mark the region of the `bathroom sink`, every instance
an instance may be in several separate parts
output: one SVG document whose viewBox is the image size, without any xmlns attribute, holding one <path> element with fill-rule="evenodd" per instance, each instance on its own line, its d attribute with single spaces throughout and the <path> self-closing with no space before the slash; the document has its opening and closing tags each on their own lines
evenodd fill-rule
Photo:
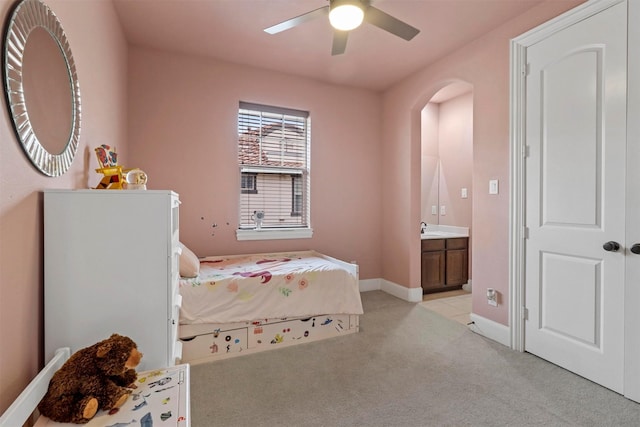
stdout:
<svg viewBox="0 0 640 427">
<path fill-rule="evenodd" d="M 455 233 L 436 231 L 428 231 L 423 233 L 422 232 L 422 236 L 427 237 L 446 237 Z"/>
<path fill-rule="evenodd" d="M 421 239 L 428 239 L 449 238 L 453 238 L 468 237 L 468 233 L 460 232 L 438 231 L 429 231 L 431 230 L 421 233 Z"/>
<path fill-rule="evenodd" d="M 461 237 L 462 236 L 456 233 L 446 232 L 442 232 L 438 231 L 436 232 L 426 232 L 421 234 L 421 238 L 423 239 L 444 238 Z"/>
</svg>

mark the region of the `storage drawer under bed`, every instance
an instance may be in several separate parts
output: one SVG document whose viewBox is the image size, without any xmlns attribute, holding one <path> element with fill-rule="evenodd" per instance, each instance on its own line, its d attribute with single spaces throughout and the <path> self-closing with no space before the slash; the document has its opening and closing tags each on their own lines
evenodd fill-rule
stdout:
<svg viewBox="0 0 640 427">
<path fill-rule="evenodd" d="M 343 332 L 349 329 L 349 315 L 322 315 L 301 319 L 295 319 L 272 323 L 264 324 L 257 322 L 249 328 L 248 340 L 250 348 L 256 347 L 260 345 L 271 345 L 284 343 L 292 341 L 302 341 L 306 340 L 311 341 L 318 339 L 334 336 Z"/>
<path fill-rule="evenodd" d="M 182 362 L 195 362 L 228 358 L 243 352 L 253 352 L 282 347 L 329 338 L 358 331 L 359 323 L 358 315 L 337 314 L 339 315 L 322 315 L 305 318 L 289 319 L 272 319 L 261 321 L 247 322 L 232 324 L 232 328 L 224 330 L 224 325 L 213 325 L 213 331 L 189 337 L 179 338 L 183 345 L 183 355 Z"/>
<path fill-rule="evenodd" d="M 225 354 L 241 352 L 247 349 L 247 328 L 227 330 L 227 331 L 216 330 L 212 333 L 200 335 L 190 338 L 182 338 L 182 360 L 187 361 Z"/>
</svg>

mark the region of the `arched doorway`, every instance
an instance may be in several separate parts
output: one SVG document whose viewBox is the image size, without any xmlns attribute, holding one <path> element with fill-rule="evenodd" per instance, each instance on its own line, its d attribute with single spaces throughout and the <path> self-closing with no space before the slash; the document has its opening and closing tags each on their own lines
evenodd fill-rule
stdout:
<svg viewBox="0 0 640 427">
<path fill-rule="evenodd" d="M 427 230 L 438 231 L 453 231 L 458 230 L 470 236 L 473 218 L 473 209 L 472 205 L 473 189 L 473 86 L 467 82 L 457 81 L 445 85 L 426 102 L 420 111 L 421 158 L 420 221 L 427 224 Z M 469 279 L 462 287 L 467 291 L 471 291 L 471 253 L 469 244 L 468 269 Z"/>
</svg>

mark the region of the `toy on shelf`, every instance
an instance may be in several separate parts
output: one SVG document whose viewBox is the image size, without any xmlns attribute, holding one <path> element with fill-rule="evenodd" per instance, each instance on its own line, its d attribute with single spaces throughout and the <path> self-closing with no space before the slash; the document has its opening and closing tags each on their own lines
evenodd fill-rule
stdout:
<svg viewBox="0 0 640 427">
<path fill-rule="evenodd" d="M 95 149 L 100 167 L 95 172 L 103 174 L 103 177 L 95 189 L 141 189 L 146 190 L 147 174 L 138 168 L 124 169 L 117 164 L 117 154 L 115 148 L 105 144 L 103 144 Z"/>
<path fill-rule="evenodd" d="M 124 178 L 123 187 L 129 190 L 146 190 L 147 176 L 145 172 L 137 168 L 129 170 L 124 174 Z"/>
<path fill-rule="evenodd" d="M 103 144 L 95 149 L 100 167 L 95 171 L 104 175 L 100 182 L 95 189 L 122 189 L 122 167 L 117 164 L 117 154 L 114 147 L 113 149 L 107 145 Z"/>
</svg>

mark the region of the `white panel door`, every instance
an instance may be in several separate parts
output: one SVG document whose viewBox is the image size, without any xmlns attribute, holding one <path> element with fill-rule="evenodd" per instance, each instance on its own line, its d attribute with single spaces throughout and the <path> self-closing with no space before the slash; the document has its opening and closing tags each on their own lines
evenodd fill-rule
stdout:
<svg viewBox="0 0 640 427">
<path fill-rule="evenodd" d="M 628 57 L 628 109 L 627 136 L 628 140 L 627 149 L 627 217 L 626 226 L 627 244 L 625 281 L 626 285 L 625 300 L 625 382 L 624 393 L 627 398 L 640 402 L 640 254 L 636 245 L 640 244 L 640 119 L 640 62 L 640 56 L 636 53 L 640 51 L 640 25 L 629 25 L 628 32 L 628 52 L 635 52 Z M 634 1 L 628 3 L 629 12 L 628 23 L 640 23 L 640 2 Z"/>
<path fill-rule="evenodd" d="M 525 325 L 525 350 L 618 392 L 623 392 L 624 366 L 625 169 L 626 125 L 626 3 L 620 3 L 553 35 L 527 49 L 528 74 L 526 81 L 526 142 L 529 154 L 526 163 L 526 206 L 525 219 L 528 235 L 525 245 L 525 298 L 528 316 Z M 620 251 L 605 251 L 602 245 L 613 240 L 621 245 Z"/>
</svg>

